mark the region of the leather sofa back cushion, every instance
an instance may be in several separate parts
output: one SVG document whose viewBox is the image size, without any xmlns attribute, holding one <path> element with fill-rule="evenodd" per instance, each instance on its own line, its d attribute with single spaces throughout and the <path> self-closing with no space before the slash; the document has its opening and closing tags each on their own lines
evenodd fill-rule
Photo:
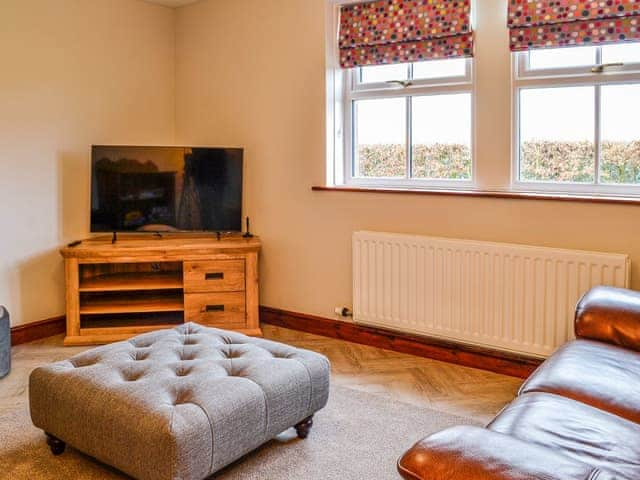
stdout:
<svg viewBox="0 0 640 480">
<path fill-rule="evenodd" d="M 640 424 L 640 354 L 634 351 L 589 340 L 577 340 L 562 347 L 529 378 L 520 389 L 520 393 L 547 392 L 570 398 L 620 416 Z"/>
<path fill-rule="evenodd" d="M 591 339 L 618 345 L 627 348 L 640 351 L 640 292 L 608 287 L 596 287 L 586 294 L 579 303 L 576 310 L 575 331 L 577 337 Z"/>
</svg>

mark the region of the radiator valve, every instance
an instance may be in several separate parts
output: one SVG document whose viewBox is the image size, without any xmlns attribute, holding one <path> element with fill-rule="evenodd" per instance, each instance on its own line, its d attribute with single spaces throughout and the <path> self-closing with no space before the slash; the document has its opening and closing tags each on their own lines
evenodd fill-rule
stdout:
<svg viewBox="0 0 640 480">
<path fill-rule="evenodd" d="M 353 313 L 351 309 L 348 307 L 337 307 L 335 310 L 335 314 L 342 317 L 353 317 Z"/>
</svg>

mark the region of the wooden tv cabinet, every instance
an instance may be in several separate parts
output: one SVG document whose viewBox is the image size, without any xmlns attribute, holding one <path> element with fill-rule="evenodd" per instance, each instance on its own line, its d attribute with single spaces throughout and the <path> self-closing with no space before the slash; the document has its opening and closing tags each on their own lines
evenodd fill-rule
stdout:
<svg viewBox="0 0 640 480">
<path fill-rule="evenodd" d="M 65 262 L 66 292 L 66 332 L 65 345 L 87 345 L 102 344 L 123 340 L 142 333 L 165 328 L 171 328 L 189 321 L 255 336 L 262 336 L 259 323 L 258 256 L 261 246 L 259 238 L 244 238 L 239 235 L 223 236 L 218 240 L 215 235 L 185 236 L 174 234 L 160 238 L 148 236 L 120 235 L 113 245 L 109 236 L 89 239 L 74 247 L 67 247 L 60 250 Z"/>
</svg>

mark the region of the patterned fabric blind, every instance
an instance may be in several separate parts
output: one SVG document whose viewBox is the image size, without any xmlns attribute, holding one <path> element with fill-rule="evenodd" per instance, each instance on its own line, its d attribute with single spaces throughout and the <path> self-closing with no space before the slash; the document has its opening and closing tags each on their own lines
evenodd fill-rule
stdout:
<svg viewBox="0 0 640 480">
<path fill-rule="evenodd" d="M 613 43 L 640 40 L 640 0 L 509 0 L 508 24 L 510 29 L 510 42 L 512 51 L 522 51 L 531 49 Z"/>
<path fill-rule="evenodd" d="M 473 37 L 470 20 L 470 0 L 379 0 L 371 2 L 345 5 L 341 8 L 339 42 L 341 67 L 352 68 L 357 66 L 395 64 L 458 57 L 470 57 L 473 53 Z"/>
</svg>

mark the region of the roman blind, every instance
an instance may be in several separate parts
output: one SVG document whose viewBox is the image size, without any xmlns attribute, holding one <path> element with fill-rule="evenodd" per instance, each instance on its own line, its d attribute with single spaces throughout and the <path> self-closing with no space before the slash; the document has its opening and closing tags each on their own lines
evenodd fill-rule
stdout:
<svg viewBox="0 0 640 480">
<path fill-rule="evenodd" d="M 531 49 L 613 43 L 640 40 L 640 0 L 509 0 L 508 23 L 510 31 L 510 46 L 512 51 L 522 51 Z"/>
<path fill-rule="evenodd" d="M 393 64 L 459 57 L 470 57 L 473 53 L 473 37 L 470 20 L 470 0 L 378 0 L 364 3 L 348 4 L 341 7 L 339 39 L 340 63 L 343 68 L 351 68 L 359 66 Z"/>
</svg>

